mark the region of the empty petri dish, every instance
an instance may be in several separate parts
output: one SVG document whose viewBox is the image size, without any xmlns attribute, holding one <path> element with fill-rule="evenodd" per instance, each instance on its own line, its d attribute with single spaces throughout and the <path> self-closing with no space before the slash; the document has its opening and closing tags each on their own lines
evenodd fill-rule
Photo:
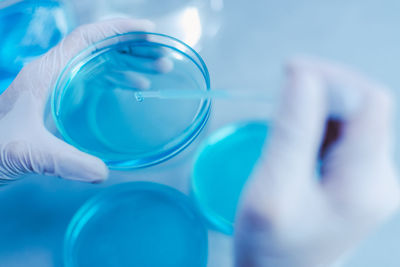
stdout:
<svg viewBox="0 0 400 267">
<path fill-rule="evenodd" d="M 132 182 L 114 186 L 99 194 L 87 202 L 80 208 L 71 221 L 67 230 L 64 245 L 64 262 L 66 267 L 89 267 L 96 266 L 100 267 L 129 266 L 152 267 L 156 266 L 163 267 L 203 267 L 207 265 L 207 257 L 208 243 L 207 232 L 202 219 L 191 199 L 180 192 L 167 186 L 146 182 Z"/>
<path fill-rule="evenodd" d="M 69 63 L 58 79 L 52 98 L 52 112 L 58 129 L 65 140 L 80 149 L 103 159 L 110 168 L 119 169 L 144 167 L 163 161 L 176 154 L 187 146 L 199 133 L 206 123 L 210 112 L 211 99 L 141 99 L 137 93 L 143 90 L 210 90 L 210 83 L 208 71 L 201 57 L 191 48 L 177 39 L 161 34 L 138 32 L 133 32 L 108 38 L 93 45 L 83 51 Z"/>
<path fill-rule="evenodd" d="M 250 175 L 262 152 L 269 128 L 267 122 L 253 121 L 251 122 L 233 124 L 222 128 L 213 133 L 201 146 L 197 154 L 192 172 L 192 193 L 199 207 L 202 211 L 211 225 L 216 229 L 226 234 L 232 234 L 237 207 L 241 192 L 244 185 Z"/>
</svg>

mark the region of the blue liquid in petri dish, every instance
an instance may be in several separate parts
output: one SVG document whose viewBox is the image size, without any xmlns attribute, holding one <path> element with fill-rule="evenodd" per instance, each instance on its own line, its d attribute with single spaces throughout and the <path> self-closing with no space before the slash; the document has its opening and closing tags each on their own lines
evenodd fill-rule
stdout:
<svg viewBox="0 0 400 267">
<path fill-rule="evenodd" d="M 241 192 L 244 185 L 254 168 L 261 154 L 268 134 L 269 128 L 268 123 L 253 121 L 251 122 L 234 124 L 225 127 L 212 134 L 203 144 L 197 154 L 192 174 L 192 192 L 198 205 L 212 226 L 216 229 L 226 234 L 232 234 L 237 207 Z"/>
<path fill-rule="evenodd" d="M 65 267 L 113 267 L 117 266 L 164 267 L 205 267 L 207 263 L 208 243 L 207 230 L 202 220 L 190 198 L 176 190 L 160 184 L 145 182 L 133 182 L 118 185 L 110 188 L 91 199 L 80 208 L 71 221 L 66 234 L 64 246 L 64 259 Z"/>
<path fill-rule="evenodd" d="M 100 42 L 84 51 L 70 63 L 58 81 L 53 96 L 53 113 L 58 129 L 67 141 L 80 149 L 103 159 L 109 167 L 118 169 L 144 167 L 163 161 L 179 152 L 195 138 L 206 123 L 210 108 L 210 99 L 140 99 L 137 93 L 141 90 L 209 90 L 209 79 L 207 69 L 199 55 L 189 47 L 174 38 L 158 34 L 136 32 L 112 37 Z M 143 88 L 144 83 L 149 84 L 150 88 Z"/>
<path fill-rule="evenodd" d="M 67 32 L 69 23 L 67 20 L 67 16 L 65 8 L 60 1 L 52 0 L 5 0 L 0 2 L 0 72 L 7 72 L 11 74 L 17 74 L 25 63 L 46 52 L 60 41 Z"/>
</svg>

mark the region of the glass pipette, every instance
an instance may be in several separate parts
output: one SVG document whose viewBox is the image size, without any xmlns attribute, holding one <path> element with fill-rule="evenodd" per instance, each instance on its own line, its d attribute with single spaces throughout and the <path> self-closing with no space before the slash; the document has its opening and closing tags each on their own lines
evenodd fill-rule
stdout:
<svg viewBox="0 0 400 267">
<path fill-rule="evenodd" d="M 273 97 L 268 91 L 254 90 L 228 90 L 216 89 L 205 91 L 207 90 L 182 90 L 167 89 L 163 90 L 159 90 L 137 91 L 135 93 L 136 100 L 140 102 L 147 98 L 170 99 L 196 99 L 207 98 L 230 99 L 246 100 L 257 101 L 272 101 Z"/>
</svg>

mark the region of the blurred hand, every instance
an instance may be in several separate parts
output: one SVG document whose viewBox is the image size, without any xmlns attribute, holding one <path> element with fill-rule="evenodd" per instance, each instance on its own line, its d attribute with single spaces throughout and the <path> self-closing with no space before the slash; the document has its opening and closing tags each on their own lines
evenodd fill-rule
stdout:
<svg viewBox="0 0 400 267">
<path fill-rule="evenodd" d="M 236 266 L 251 267 L 304 267 L 329 266 L 347 253 L 376 226 L 395 211 L 399 203 L 399 186 L 392 157 L 393 144 L 392 135 L 392 104 L 390 96 L 383 86 L 368 80 L 361 75 L 344 67 L 309 59 L 298 59 L 288 65 L 288 82 L 285 89 L 283 103 L 271 137 L 268 141 L 264 155 L 244 190 L 238 215 L 235 234 Z M 326 122 L 330 119 L 334 119 L 326 128 Z M 321 143 L 325 139 L 324 145 L 321 152 Z"/>
<path fill-rule="evenodd" d="M 79 27 L 45 55 L 24 67 L 10 86 L 0 97 L 0 184 L 16 179 L 26 173 L 35 173 L 62 177 L 68 179 L 95 182 L 104 180 L 108 175 L 108 169 L 101 160 L 78 150 L 55 137 L 44 128 L 44 110 L 50 91 L 61 71 L 70 59 L 88 46 L 109 36 L 134 31 L 148 31 L 152 30 L 152 25 L 146 21 L 134 21 L 126 19 L 117 19 Z M 147 69 L 155 71 L 166 71 L 171 67 L 168 62 L 148 51 L 120 51 L 120 62 L 135 53 L 135 62 L 144 62 Z M 126 67 L 119 75 L 118 83 L 140 89 L 145 89 L 149 86 L 149 82 L 132 72 Z"/>
</svg>

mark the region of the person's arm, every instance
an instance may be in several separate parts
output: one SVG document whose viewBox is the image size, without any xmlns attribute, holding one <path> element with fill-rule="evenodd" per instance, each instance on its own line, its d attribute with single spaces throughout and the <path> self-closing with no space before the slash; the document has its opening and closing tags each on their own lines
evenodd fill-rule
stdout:
<svg viewBox="0 0 400 267">
<path fill-rule="evenodd" d="M 358 244 L 370 231 L 395 211 L 399 204 L 399 186 L 392 156 L 393 148 L 393 104 L 389 92 L 382 86 L 345 67 L 310 59 L 294 60 L 288 67 L 288 82 L 284 92 L 283 103 L 271 137 L 268 142 L 262 159 L 244 190 L 238 215 L 235 236 L 235 247 L 236 267 L 315 267 L 330 266 Z M 320 151 L 321 144 L 327 136 L 333 137 L 329 146 L 325 146 L 324 151 Z M 318 160 L 322 160 L 321 169 L 317 172 Z M 327 119 L 332 119 L 329 124 L 325 132 Z"/>
</svg>

